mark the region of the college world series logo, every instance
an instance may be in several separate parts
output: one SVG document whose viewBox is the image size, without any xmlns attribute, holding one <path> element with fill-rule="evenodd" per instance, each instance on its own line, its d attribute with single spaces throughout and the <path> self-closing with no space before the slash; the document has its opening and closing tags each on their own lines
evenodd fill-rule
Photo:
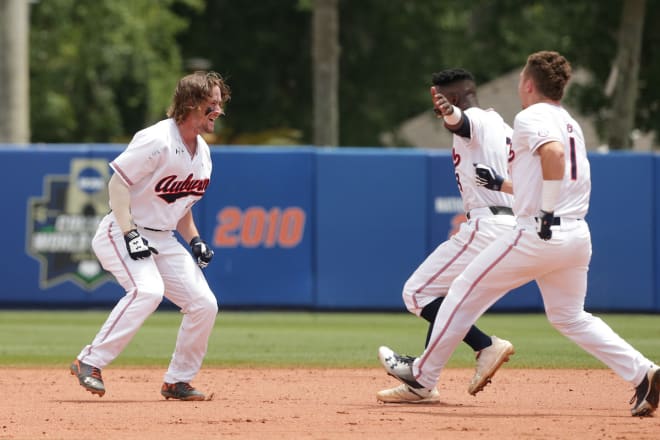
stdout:
<svg viewBox="0 0 660 440">
<path fill-rule="evenodd" d="M 43 195 L 39 197 L 31 197 L 28 202 L 27 230 L 26 245 L 28 254 L 40 262 L 40 287 L 47 288 L 68 280 L 73 282 L 88 291 L 111 279 L 110 275 L 102 269 L 91 248 L 91 242 L 99 222 L 109 210 L 107 184 L 109 179 L 108 162 L 103 159 L 72 159 L 69 175 L 45 175 L 43 182 Z"/>
</svg>

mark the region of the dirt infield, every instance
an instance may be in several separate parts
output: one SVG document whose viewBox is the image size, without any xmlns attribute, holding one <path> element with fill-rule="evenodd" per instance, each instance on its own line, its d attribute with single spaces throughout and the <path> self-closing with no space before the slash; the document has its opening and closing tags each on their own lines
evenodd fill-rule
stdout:
<svg viewBox="0 0 660 440">
<path fill-rule="evenodd" d="M 387 405 L 376 402 L 375 391 L 398 384 L 378 369 L 204 369 L 192 384 L 214 396 L 211 401 L 199 402 L 166 401 L 158 394 L 163 372 L 149 369 L 107 368 L 103 373 L 108 393 L 101 399 L 84 391 L 64 365 L 61 369 L 0 369 L 0 439 L 178 439 L 373 439 L 394 438 L 427 439 L 627 439 L 636 440 L 660 438 L 660 416 L 642 419 L 629 416 L 628 400 L 633 388 L 608 370 L 520 370 L 503 368 L 484 391 L 473 397 L 465 392 L 472 370 L 449 369 L 444 372 L 440 384 L 441 402 L 433 405 Z"/>
</svg>

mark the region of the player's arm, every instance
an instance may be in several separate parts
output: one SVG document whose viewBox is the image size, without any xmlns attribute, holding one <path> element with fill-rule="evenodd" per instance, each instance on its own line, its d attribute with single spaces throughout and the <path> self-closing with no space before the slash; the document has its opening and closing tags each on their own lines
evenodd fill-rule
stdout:
<svg viewBox="0 0 660 440">
<path fill-rule="evenodd" d="M 130 193 L 127 185 L 116 173 L 111 176 L 108 186 L 110 204 L 116 220 L 123 234 L 127 250 L 132 259 L 137 260 L 147 258 L 153 254 L 158 254 L 157 250 L 149 245 L 148 241 L 140 235 L 133 221 L 130 211 Z"/>
<path fill-rule="evenodd" d="M 537 232 L 540 238 L 544 240 L 549 240 L 552 236 L 552 232 L 550 228 L 553 222 L 555 207 L 559 198 L 560 189 L 565 170 L 565 162 L 564 147 L 560 142 L 554 141 L 550 141 L 538 147 L 537 151 L 540 157 L 543 177 L 542 192 L 541 211 L 537 219 Z"/>
<path fill-rule="evenodd" d="M 512 181 L 498 174 L 494 168 L 488 165 L 479 163 L 474 163 L 477 185 L 484 187 L 491 190 L 504 192 L 509 194 L 513 194 L 513 188 Z"/>
<path fill-rule="evenodd" d="M 186 242 L 190 242 L 194 237 L 199 236 L 199 233 L 193 218 L 192 211 L 188 210 L 186 214 L 180 219 L 177 225 L 177 230 L 182 237 Z"/>
<path fill-rule="evenodd" d="M 109 199 L 111 207 L 117 222 L 123 234 L 125 234 L 136 227 L 133 222 L 130 210 L 130 193 L 127 184 L 119 177 L 117 173 L 114 173 L 111 177 L 108 184 Z"/>
<path fill-rule="evenodd" d="M 470 122 L 467 115 L 449 101 L 446 96 L 438 92 L 433 85 L 430 90 L 434 107 L 434 112 L 438 118 L 443 118 L 446 128 L 461 137 L 470 138 L 471 134 Z"/>
<path fill-rule="evenodd" d="M 504 182 L 502 182 L 502 188 L 499 190 L 508 194 L 513 194 L 513 183 L 508 179 L 504 179 Z"/>
<path fill-rule="evenodd" d="M 502 185 L 500 189 L 501 192 L 507 193 L 513 195 L 514 193 L 513 188 L 512 181 L 508 179 L 505 179 L 502 183 Z"/>
<path fill-rule="evenodd" d="M 541 158 L 541 163 L 544 181 L 560 181 L 563 179 L 565 170 L 565 157 L 563 145 L 557 141 L 551 141 L 540 146 L 537 150 Z"/>
<path fill-rule="evenodd" d="M 179 221 L 177 225 L 177 230 L 184 240 L 189 243 L 193 255 L 199 267 L 203 269 L 207 266 L 213 257 L 214 251 L 201 239 L 190 208 L 183 217 Z"/>
</svg>

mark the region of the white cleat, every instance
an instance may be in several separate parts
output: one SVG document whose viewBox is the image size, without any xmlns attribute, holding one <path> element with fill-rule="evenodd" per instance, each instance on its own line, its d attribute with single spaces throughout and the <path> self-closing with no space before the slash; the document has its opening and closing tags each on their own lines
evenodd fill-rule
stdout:
<svg viewBox="0 0 660 440">
<path fill-rule="evenodd" d="M 440 401 L 440 396 L 437 388 L 429 389 L 424 388 L 416 389 L 402 383 L 398 386 L 393 388 L 382 390 L 377 393 L 377 400 L 386 403 L 432 403 Z"/>
<path fill-rule="evenodd" d="M 492 344 L 480 351 L 477 355 L 477 362 L 476 371 L 468 387 L 468 393 L 474 396 L 486 386 L 504 362 L 508 361 L 511 355 L 515 353 L 513 345 L 508 341 L 492 336 Z"/>
<path fill-rule="evenodd" d="M 390 389 L 383 390 L 377 393 L 377 400 L 390 403 L 424 403 L 437 401 L 440 397 L 436 387 L 430 388 L 426 388 L 417 381 L 411 369 L 416 358 L 409 356 L 399 355 L 389 348 L 385 346 L 380 346 L 378 353 L 378 358 L 387 373 L 401 382 L 400 386 Z"/>
<path fill-rule="evenodd" d="M 387 373 L 403 383 L 413 386 L 415 388 L 420 388 L 421 386 L 416 380 L 413 374 L 412 369 L 413 363 L 415 359 L 414 357 L 403 355 L 399 355 L 389 348 L 385 346 L 380 346 L 378 352 L 378 358 Z"/>
</svg>

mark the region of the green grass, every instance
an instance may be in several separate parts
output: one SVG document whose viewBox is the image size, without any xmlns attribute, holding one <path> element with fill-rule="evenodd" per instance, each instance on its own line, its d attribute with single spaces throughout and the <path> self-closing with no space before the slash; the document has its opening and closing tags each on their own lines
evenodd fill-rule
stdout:
<svg viewBox="0 0 660 440">
<path fill-rule="evenodd" d="M 287 366 L 378 367 L 376 356 L 378 346 L 387 345 L 399 352 L 414 355 L 422 352 L 427 323 L 407 313 L 222 312 L 220 312 L 210 342 L 204 366 Z M 0 366 L 48 366 L 68 364 L 86 344 L 90 343 L 108 315 L 109 311 L 0 311 Z M 508 366 L 520 368 L 601 368 L 605 366 L 551 328 L 543 314 L 486 314 L 477 323 L 484 331 L 511 340 L 516 348 L 516 354 Z M 117 366 L 165 366 L 169 362 L 181 317 L 178 312 L 158 311 L 147 320 L 134 339 L 113 364 Z M 660 316 L 608 314 L 600 316 L 626 340 L 652 360 L 660 361 Z M 474 367 L 474 355 L 465 344 L 460 344 L 448 367 Z"/>
</svg>

